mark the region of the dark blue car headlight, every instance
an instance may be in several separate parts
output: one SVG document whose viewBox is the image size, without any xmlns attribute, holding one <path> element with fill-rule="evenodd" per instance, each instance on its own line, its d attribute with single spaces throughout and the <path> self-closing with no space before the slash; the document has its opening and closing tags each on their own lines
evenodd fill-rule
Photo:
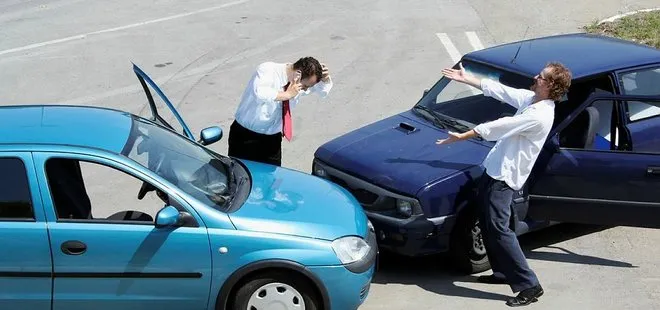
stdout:
<svg viewBox="0 0 660 310">
<path fill-rule="evenodd" d="M 396 199 L 396 209 L 397 213 L 407 218 L 410 217 L 415 214 L 421 214 L 421 206 L 417 200 L 411 199 Z"/>
</svg>

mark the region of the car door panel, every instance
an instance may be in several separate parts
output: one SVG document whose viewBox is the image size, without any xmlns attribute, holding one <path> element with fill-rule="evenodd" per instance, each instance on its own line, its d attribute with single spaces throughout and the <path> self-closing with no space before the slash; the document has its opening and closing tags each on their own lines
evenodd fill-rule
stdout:
<svg viewBox="0 0 660 310">
<path fill-rule="evenodd" d="M 619 120 L 617 127 L 620 137 L 612 136 L 612 140 L 619 139 L 620 145 L 612 145 L 614 150 L 580 149 L 560 148 L 557 144 L 556 135 L 549 141 L 539 162 L 537 175 L 534 176 L 534 183 L 530 191 L 530 209 L 528 215 L 535 220 L 541 220 L 606 225 L 660 228 L 660 196 L 654 193 L 660 186 L 660 178 L 655 167 L 660 167 L 660 153 L 640 152 L 635 149 L 635 137 L 626 125 L 623 110 L 620 104 L 628 100 L 650 100 L 648 97 L 611 95 L 598 97 L 585 103 L 585 106 L 596 100 L 610 100 L 617 104 L 613 120 Z"/>
<path fill-rule="evenodd" d="M 50 245 L 48 241 L 47 228 L 43 211 L 38 185 L 36 181 L 32 158 L 30 153 L 14 153 L 0 152 L 0 219 L 0 309 L 50 309 L 52 293 L 52 269 Z"/>
<path fill-rule="evenodd" d="M 55 204 L 51 198 L 45 199 L 46 213 L 50 220 L 49 229 L 54 265 L 53 309 L 88 309 L 89 302 L 93 301 L 96 309 L 206 309 L 211 281 L 211 256 L 206 228 L 202 225 L 196 224 L 189 227 L 155 227 L 153 220 L 143 222 L 110 220 L 112 216 L 105 218 L 95 207 L 94 202 L 99 201 L 92 191 L 102 187 L 89 185 L 89 179 L 83 178 L 92 202 L 91 218 L 75 219 L 58 218 Z M 35 154 L 41 190 L 47 193 L 52 189 L 48 182 L 46 161 L 50 158 L 62 158 L 80 160 L 115 169 L 132 177 L 135 171 L 117 161 L 99 157 L 74 154 L 43 154 Z M 108 186 L 107 198 L 116 195 L 128 195 L 136 197 L 139 185 L 134 188 L 119 189 L 115 192 L 109 192 L 115 186 Z M 168 194 L 172 190 L 161 186 L 163 184 L 141 175 L 140 181 L 144 180 Z M 63 245 L 67 242 L 75 242 L 68 251 Z M 129 204 L 118 208 L 122 210 L 134 210 Z"/>
<path fill-rule="evenodd" d="M 148 101 L 151 112 L 151 120 L 173 130 L 179 134 L 195 142 L 194 136 L 188 126 L 174 106 L 152 79 L 141 69 L 137 65 L 133 64 L 133 69 L 144 91 Z M 154 98 L 152 91 L 156 93 L 158 96 Z"/>
<path fill-rule="evenodd" d="M 649 167 L 660 166 L 660 155 L 652 154 L 639 154 L 623 152 L 610 152 L 575 150 L 563 150 L 552 158 L 542 177 L 535 183 L 531 198 L 530 217 L 536 219 L 593 224 L 632 226 L 660 228 L 660 199 L 654 191 L 660 188 L 660 175 L 654 175 L 647 172 Z"/>
</svg>

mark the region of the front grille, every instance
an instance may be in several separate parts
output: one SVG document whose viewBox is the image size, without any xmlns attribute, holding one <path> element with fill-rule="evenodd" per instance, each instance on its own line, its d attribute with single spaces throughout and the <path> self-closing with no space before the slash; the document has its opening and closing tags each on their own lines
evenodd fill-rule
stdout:
<svg viewBox="0 0 660 310">
<path fill-rule="evenodd" d="M 378 195 L 374 193 L 364 189 L 355 189 L 351 187 L 343 180 L 334 176 L 330 176 L 331 180 L 335 183 L 341 186 L 351 192 L 360 203 L 370 205 L 374 204 L 378 198 Z"/>
</svg>

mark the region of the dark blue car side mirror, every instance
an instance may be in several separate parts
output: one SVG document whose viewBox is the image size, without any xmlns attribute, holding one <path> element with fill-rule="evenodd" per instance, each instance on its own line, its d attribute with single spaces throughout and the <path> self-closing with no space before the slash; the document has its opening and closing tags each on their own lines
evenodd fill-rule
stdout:
<svg viewBox="0 0 660 310">
<path fill-rule="evenodd" d="M 155 227 L 159 228 L 178 225 L 180 222 L 180 214 L 179 210 L 172 206 L 167 206 L 162 209 L 156 214 Z"/>
<path fill-rule="evenodd" d="M 222 138 L 223 133 L 221 128 L 217 126 L 211 126 L 213 127 L 209 127 L 202 130 L 200 136 L 200 140 L 199 142 L 203 145 L 209 145 L 214 143 L 218 141 Z"/>
</svg>

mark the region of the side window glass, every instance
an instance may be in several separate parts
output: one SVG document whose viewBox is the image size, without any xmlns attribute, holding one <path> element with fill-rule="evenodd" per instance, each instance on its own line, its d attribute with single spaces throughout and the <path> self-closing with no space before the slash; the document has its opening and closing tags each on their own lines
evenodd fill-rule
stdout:
<svg viewBox="0 0 660 310">
<path fill-rule="evenodd" d="M 28 179 L 24 162 L 18 158 L 0 158 L 0 221 L 5 220 L 17 220 L 34 219 L 33 209 Z"/>
<path fill-rule="evenodd" d="M 611 150 L 611 141 L 613 136 L 618 137 L 615 131 L 612 130 L 613 111 L 615 102 L 611 100 L 596 100 L 589 106 L 574 118 L 569 125 L 562 130 L 559 134 L 560 147 L 564 148 L 596 150 Z M 613 145 L 618 145 L 618 138 Z"/>
<path fill-rule="evenodd" d="M 180 205 L 171 199 L 164 193 L 158 190 L 153 191 L 144 196 L 143 199 L 138 199 L 138 193 L 143 184 L 142 180 L 120 170 L 101 164 L 73 159 L 53 158 L 46 161 L 46 172 L 51 193 L 58 219 L 106 221 L 133 223 L 153 224 L 158 211 L 169 204 L 181 209 Z"/>
<path fill-rule="evenodd" d="M 621 82 L 624 95 L 627 95 L 660 96 L 660 68 L 649 68 L 647 69 L 629 72 L 621 75 Z M 660 115 L 660 107 L 656 104 L 652 104 L 647 102 L 635 101 L 627 101 L 628 119 L 633 122 L 643 119 Z"/>
</svg>

